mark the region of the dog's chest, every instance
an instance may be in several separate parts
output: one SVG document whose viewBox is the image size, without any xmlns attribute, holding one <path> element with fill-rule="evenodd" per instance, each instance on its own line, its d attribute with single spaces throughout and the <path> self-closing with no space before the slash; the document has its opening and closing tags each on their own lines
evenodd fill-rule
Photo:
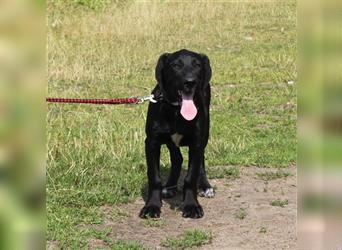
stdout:
<svg viewBox="0 0 342 250">
<path fill-rule="evenodd" d="M 175 133 L 171 135 L 171 139 L 177 147 L 180 147 L 180 143 L 183 137 L 183 135 L 176 132 L 177 133 Z"/>
<path fill-rule="evenodd" d="M 184 122 L 178 123 L 177 122 L 173 124 L 170 129 L 170 134 L 171 140 L 177 147 L 184 146 L 186 141 L 188 141 L 188 139 L 193 137 L 193 136 L 196 132 L 196 126 L 187 124 L 182 123 Z"/>
<path fill-rule="evenodd" d="M 162 127 L 164 127 L 167 132 L 165 135 L 167 134 L 168 139 L 172 141 L 177 147 L 184 146 L 186 141 L 197 131 L 197 124 L 195 120 L 191 122 L 187 121 L 186 121 L 181 117 L 179 108 L 175 107 L 171 107 L 171 109 L 168 105 L 169 110 L 165 109 L 163 113 L 165 121 Z"/>
</svg>

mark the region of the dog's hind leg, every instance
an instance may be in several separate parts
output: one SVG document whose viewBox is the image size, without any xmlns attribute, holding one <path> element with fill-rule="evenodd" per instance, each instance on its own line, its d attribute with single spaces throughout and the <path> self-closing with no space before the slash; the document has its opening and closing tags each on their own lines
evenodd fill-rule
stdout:
<svg viewBox="0 0 342 250">
<path fill-rule="evenodd" d="M 180 151 L 179 147 L 176 146 L 172 144 L 167 144 L 170 153 L 171 167 L 170 176 L 169 174 L 168 180 L 166 184 L 163 188 L 162 190 L 162 194 L 163 198 L 170 198 L 174 196 L 176 194 L 177 190 L 177 185 L 178 181 L 181 171 L 183 159 L 182 155 Z"/>
<path fill-rule="evenodd" d="M 208 180 L 207 175 L 205 169 L 205 167 L 204 156 L 201 162 L 199 175 L 198 182 L 199 196 L 200 196 L 208 198 L 213 198 L 215 194 L 214 191 L 214 190 L 211 186 Z"/>
</svg>

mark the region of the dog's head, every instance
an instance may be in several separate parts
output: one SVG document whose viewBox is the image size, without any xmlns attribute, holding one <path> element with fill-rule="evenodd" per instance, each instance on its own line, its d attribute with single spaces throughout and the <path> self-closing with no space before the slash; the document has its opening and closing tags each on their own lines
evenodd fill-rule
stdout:
<svg viewBox="0 0 342 250">
<path fill-rule="evenodd" d="M 194 109 L 195 107 L 194 100 L 209 84 L 211 76 L 211 69 L 209 60 L 207 56 L 183 49 L 173 53 L 166 53 L 160 56 L 156 68 L 156 78 L 165 98 L 168 102 L 181 105 L 182 112 L 183 117 L 188 120 L 192 120 L 198 111 Z"/>
</svg>

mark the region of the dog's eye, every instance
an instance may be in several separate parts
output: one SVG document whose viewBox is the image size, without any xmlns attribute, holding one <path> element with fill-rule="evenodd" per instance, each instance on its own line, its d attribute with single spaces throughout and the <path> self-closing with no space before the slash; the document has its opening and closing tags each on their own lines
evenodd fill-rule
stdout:
<svg viewBox="0 0 342 250">
<path fill-rule="evenodd" d="M 183 66 L 179 63 L 171 63 L 171 67 L 175 69 L 181 69 L 182 67 Z"/>
<path fill-rule="evenodd" d="M 195 61 L 192 61 L 193 68 L 194 67 L 198 68 L 201 67 L 201 66 L 200 62 L 193 60 Z"/>
</svg>

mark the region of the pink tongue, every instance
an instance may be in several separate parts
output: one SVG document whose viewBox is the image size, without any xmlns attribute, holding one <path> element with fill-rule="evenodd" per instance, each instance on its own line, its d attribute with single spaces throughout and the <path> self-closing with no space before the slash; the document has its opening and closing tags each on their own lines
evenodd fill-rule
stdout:
<svg viewBox="0 0 342 250">
<path fill-rule="evenodd" d="M 197 115 L 197 111 L 196 106 L 195 106 L 192 98 L 190 98 L 182 96 L 182 103 L 180 112 L 183 117 L 187 120 L 189 121 L 193 120 L 196 116 Z"/>
</svg>

